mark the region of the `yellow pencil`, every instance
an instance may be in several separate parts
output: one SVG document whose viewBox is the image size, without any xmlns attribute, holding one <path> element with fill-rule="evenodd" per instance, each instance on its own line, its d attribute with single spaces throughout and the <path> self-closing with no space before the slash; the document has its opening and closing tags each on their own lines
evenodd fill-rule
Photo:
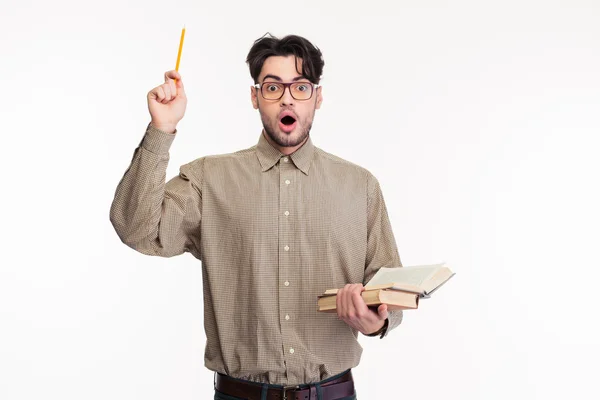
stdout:
<svg viewBox="0 0 600 400">
<path fill-rule="evenodd" d="M 185 32 L 185 24 L 182 30 L 179 47 L 175 70 L 178 71 L 182 50 L 184 40 Z"/>
</svg>

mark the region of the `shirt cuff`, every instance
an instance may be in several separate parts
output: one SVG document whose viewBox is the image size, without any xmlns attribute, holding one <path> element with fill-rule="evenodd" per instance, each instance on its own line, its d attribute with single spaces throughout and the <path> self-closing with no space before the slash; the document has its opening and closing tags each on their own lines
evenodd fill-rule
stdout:
<svg viewBox="0 0 600 400">
<path fill-rule="evenodd" d="M 168 133 L 159 129 L 154 127 L 150 122 L 147 127 L 146 132 L 142 141 L 141 146 L 145 149 L 153 153 L 157 154 L 164 155 L 168 154 L 169 150 L 174 139 L 176 135 L 177 130 L 173 133 Z"/>
<path fill-rule="evenodd" d="M 376 336 L 380 336 L 381 339 L 386 335 L 389 324 L 389 320 L 387 317 L 382 327 L 377 331 L 369 334 L 365 334 L 365 336 L 368 336 L 372 337 Z"/>
</svg>

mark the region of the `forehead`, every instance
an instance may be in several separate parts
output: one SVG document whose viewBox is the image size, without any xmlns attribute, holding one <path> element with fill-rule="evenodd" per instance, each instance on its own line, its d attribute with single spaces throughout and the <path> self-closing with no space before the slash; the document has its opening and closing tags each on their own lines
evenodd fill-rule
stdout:
<svg viewBox="0 0 600 400">
<path fill-rule="evenodd" d="M 267 58 L 263 64 L 259 78 L 260 82 L 263 78 L 263 77 L 269 74 L 281 77 L 285 81 L 290 81 L 298 76 L 302 74 L 302 59 L 291 55 L 287 56 L 272 56 Z"/>
</svg>

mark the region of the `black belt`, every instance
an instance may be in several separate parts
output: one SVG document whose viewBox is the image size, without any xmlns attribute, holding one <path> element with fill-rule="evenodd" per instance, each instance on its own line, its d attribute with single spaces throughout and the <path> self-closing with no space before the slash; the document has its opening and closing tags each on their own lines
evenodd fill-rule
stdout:
<svg viewBox="0 0 600 400">
<path fill-rule="evenodd" d="M 256 382 L 247 381 L 234 378 L 228 376 L 217 372 L 216 376 L 215 389 L 220 392 L 228 395 L 249 400 L 261 400 L 263 384 Z M 266 400 L 317 400 L 317 388 L 315 383 L 307 384 L 286 386 L 276 385 L 268 385 Z M 329 380 L 324 380 L 323 383 L 319 383 L 322 395 L 319 400 L 333 400 L 353 395 L 355 393 L 353 380 L 351 371 L 350 369 L 337 378 Z"/>
</svg>

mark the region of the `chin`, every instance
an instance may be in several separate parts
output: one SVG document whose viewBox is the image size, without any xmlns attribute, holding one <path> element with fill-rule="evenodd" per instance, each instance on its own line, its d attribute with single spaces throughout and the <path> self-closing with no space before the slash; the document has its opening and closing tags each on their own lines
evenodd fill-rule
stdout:
<svg viewBox="0 0 600 400">
<path fill-rule="evenodd" d="M 309 133 L 304 134 L 304 130 L 300 127 L 296 127 L 292 132 L 288 133 L 284 132 L 277 127 L 275 129 L 269 128 L 268 130 L 265 126 L 265 130 L 268 136 L 278 145 L 284 147 L 293 147 L 298 145 L 303 142 L 306 137 Z"/>
<path fill-rule="evenodd" d="M 280 139 L 276 141 L 280 146 L 289 147 L 293 147 L 298 145 L 307 137 L 302 135 L 302 133 L 298 133 L 294 131 L 290 133 L 286 133 L 284 132 L 277 138 Z"/>
</svg>

